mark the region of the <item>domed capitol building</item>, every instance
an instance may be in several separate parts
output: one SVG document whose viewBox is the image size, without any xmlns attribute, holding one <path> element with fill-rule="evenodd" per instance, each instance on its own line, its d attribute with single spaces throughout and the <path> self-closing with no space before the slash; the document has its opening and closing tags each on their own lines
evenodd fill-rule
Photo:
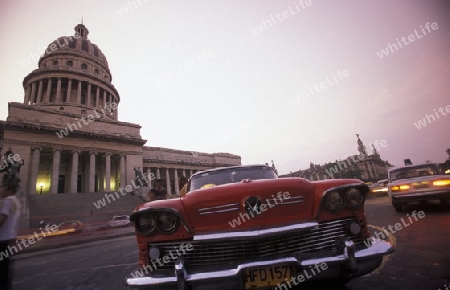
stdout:
<svg viewBox="0 0 450 290">
<path fill-rule="evenodd" d="M 100 209 L 94 207 L 92 203 L 109 193 L 131 184 L 135 179 L 138 170 L 166 180 L 168 192 L 174 194 L 179 192 L 177 179 L 181 175 L 189 176 L 197 171 L 216 167 L 241 165 L 241 156 L 225 153 L 201 153 L 165 148 L 144 146 L 147 141 L 140 136 L 140 125 L 117 120 L 121 96 L 112 83 L 112 77 L 106 57 L 98 47 L 88 39 L 89 30 L 82 24 L 75 26 L 75 35 L 60 37 L 51 43 L 39 60 L 37 68 L 23 79 L 24 97 L 23 103 L 14 102 L 8 103 L 8 116 L 6 121 L 0 121 L 0 135 L 3 140 L 3 149 L 11 148 L 14 153 L 19 155 L 25 162 L 20 171 L 21 185 L 20 197 L 23 204 L 23 215 L 31 225 L 44 216 L 57 216 L 63 219 L 73 218 L 97 220 L 120 213 L 129 213 L 134 205 L 143 201 L 135 197 L 127 195 L 122 197 L 120 202 L 113 202 Z"/>
</svg>

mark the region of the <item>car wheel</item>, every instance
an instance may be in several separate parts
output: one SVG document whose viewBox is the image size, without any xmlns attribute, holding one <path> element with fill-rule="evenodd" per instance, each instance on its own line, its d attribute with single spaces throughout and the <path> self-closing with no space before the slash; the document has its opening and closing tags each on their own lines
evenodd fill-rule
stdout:
<svg viewBox="0 0 450 290">
<path fill-rule="evenodd" d="M 402 210 L 402 204 L 396 202 L 392 202 L 393 207 L 394 207 L 396 212 L 401 212 Z"/>
</svg>

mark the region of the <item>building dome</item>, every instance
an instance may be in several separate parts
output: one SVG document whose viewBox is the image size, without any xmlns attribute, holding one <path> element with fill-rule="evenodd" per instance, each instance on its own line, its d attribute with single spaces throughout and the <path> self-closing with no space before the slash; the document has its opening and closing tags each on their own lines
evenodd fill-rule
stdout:
<svg viewBox="0 0 450 290">
<path fill-rule="evenodd" d="M 36 105 L 82 115 L 94 110 L 103 108 L 114 102 L 118 105 L 120 98 L 118 92 L 112 84 L 112 77 L 106 57 L 96 44 L 92 43 L 88 38 L 89 31 L 83 24 L 75 25 L 75 34 L 71 36 L 63 36 L 50 43 L 39 60 L 37 69 L 24 78 L 23 85 L 25 92 L 24 103 L 28 105 Z M 117 121 L 117 112 L 107 117 Z"/>
<path fill-rule="evenodd" d="M 98 47 L 88 39 L 89 30 L 82 24 L 78 24 L 75 28 L 75 34 L 71 36 L 62 36 L 49 44 L 39 61 L 39 69 L 43 66 L 47 67 L 52 64 L 52 60 L 57 58 L 62 55 L 72 55 L 84 58 L 90 62 L 93 67 L 98 67 L 99 71 L 102 70 L 102 76 L 111 80 L 111 76 L 106 58 L 102 51 Z"/>
</svg>

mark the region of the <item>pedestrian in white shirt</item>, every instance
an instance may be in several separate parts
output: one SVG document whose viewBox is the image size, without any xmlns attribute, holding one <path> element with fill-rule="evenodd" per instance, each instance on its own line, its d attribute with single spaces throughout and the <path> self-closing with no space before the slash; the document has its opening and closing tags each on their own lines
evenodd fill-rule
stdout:
<svg viewBox="0 0 450 290">
<path fill-rule="evenodd" d="M 16 242 L 18 224 L 20 215 L 20 203 L 16 196 L 16 193 L 18 189 L 19 180 L 18 178 L 6 179 L 0 187 L 0 290 L 8 290 L 12 289 L 12 275 L 11 260 L 8 253 L 8 246 Z"/>
</svg>

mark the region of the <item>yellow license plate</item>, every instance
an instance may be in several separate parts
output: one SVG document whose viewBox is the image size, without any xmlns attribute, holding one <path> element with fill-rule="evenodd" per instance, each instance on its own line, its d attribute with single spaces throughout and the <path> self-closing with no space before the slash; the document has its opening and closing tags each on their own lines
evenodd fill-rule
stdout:
<svg viewBox="0 0 450 290">
<path fill-rule="evenodd" d="M 291 279 L 292 275 L 292 271 L 290 266 L 286 265 L 281 265 L 279 266 L 260 268 L 247 269 L 244 273 L 244 283 L 245 289 L 256 289 L 266 287 L 275 286 L 279 283 L 283 283 Z"/>
</svg>

